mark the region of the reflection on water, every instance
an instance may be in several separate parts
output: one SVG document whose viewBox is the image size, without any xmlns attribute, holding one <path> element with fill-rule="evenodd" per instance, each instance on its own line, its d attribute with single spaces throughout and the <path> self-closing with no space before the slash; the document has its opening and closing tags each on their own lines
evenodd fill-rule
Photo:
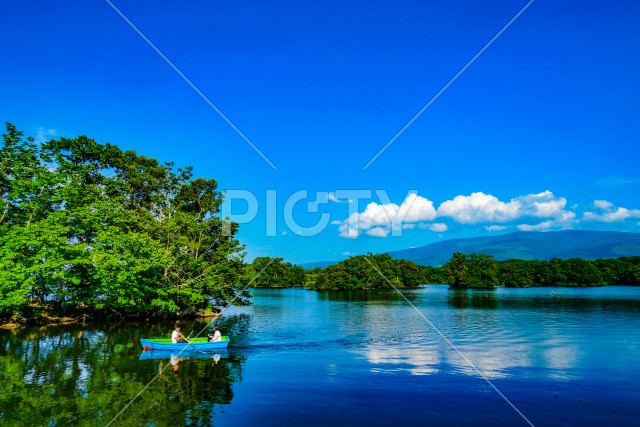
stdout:
<svg viewBox="0 0 640 427">
<path fill-rule="evenodd" d="M 372 365 L 371 372 L 376 373 L 394 373 L 404 371 L 414 375 L 428 375 L 438 373 L 441 360 L 441 356 L 436 349 L 427 347 L 402 348 L 394 347 L 387 347 L 383 344 L 370 346 L 364 351 L 364 355 Z"/>
<path fill-rule="evenodd" d="M 0 425 L 104 425 L 156 375 L 163 373 L 122 416 L 117 425 L 169 426 L 173 425 L 262 426 L 388 425 L 390 421 L 404 425 L 518 425 L 522 420 L 433 329 L 393 290 L 326 292 L 254 289 L 254 306 L 228 309 L 218 324 L 231 339 L 229 350 L 211 354 L 201 353 L 141 352 L 140 337 L 166 336 L 173 326 L 168 323 L 130 323 L 26 329 L 0 332 Z M 537 425 L 640 425 L 640 365 L 640 288 L 558 289 L 547 288 L 453 291 L 441 285 L 403 291 L 404 295 Z M 204 323 L 184 324 L 183 331 L 200 330 Z"/>
<path fill-rule="evenodd" d="M 595 310 L 602 311 L 617 311 L 635 313 L 640 312 L 640 295 L 639 288 L 616 286 L 599 288 L 523 288 L 511 293 L 508 289 L 500 288 L 492 290 L 448 290 L 448 301 L 451 306 L 457 308 L 480 308 L 484 309 L 501 308 L 535 309 L 576 310 L 582 312 Z"/>
<path fill-rule="evenodd" d="M 386 305 L 389 303 L 404 301 L 404 298 L 395 291 L 383 290 L 327 290 L 329 291 L 318 292 L 318 297 L 320 300 L 350 302 L 373 302 L 377 305 Z M 405 295 L 410 301 L 415 299 L 415 293 L 406 293 Z"/>
<path fill-rule="evenodd" d="M 496 290 L 449 290 L 448 295 L 448 301 L 451 306 L 457 308 L 473 308 L 494 309 L 498 308 L 498 298 L 496 294 Z"/>
<path fill-rule="evenodd" d="M 485 377 L 494 379 L 521 378 L 535 373 L 525 369 L 543 367 L 544 371 L 536 370 L 535 376 L 539 378 L 573 380 L 594 374 L 585 368 L 616 359 L 620 369 L 638 370 L 634 359 L 628 357 L 629 351 L 638 351 L 640 289 L 628 289 L 630 294 L 618 294 L 614 288 L 610 288 L 611 294 L 604 294 L 599 290 L 590 295 L 588 289 L 566 290 L 548 289 L 518 293 L 508 289 L 486 290 L 453 290 L 442 288 L 414 292 L 414 302 L 429 319 L 473 364 Z M 402 306 L 381 310 L 375 305 L 362 306 L 359 322 L 375 327 L 368 328 L 361 352 L 372 365 L 371 372 L 388 373 L 406 372 L 415 375 L 424 375 L 451 372 L 464 375 L 477 376 L 477 372 L 437 332 L 415 313 Z M 630 313 L 634 316 L 630 318 L 607 315 L 612 312 Z"/>
<path fill-rule="evenodd" d="M 186 360 L 193 359 L 205 359 L 210 361 L 214 367 L 216 365 L 220 362 L 220 358 L 229 358 L 226 349 L 221 353 L 197 352 L 175 352 L 162 350 L 148 351 L 142 351 L 139 360 L 162 360 L 166 362 L 168 360 L 174 372 L 178 372 L 180 367 L 180 363 Z M 163 370 L 161 363 L 160 365 L 160 370 Z"/>
<path fill-rule="evenodd" d="M 77 331 L 77 326 L 37 328 L 3 332 L 0 336 L 0 421 L 4 425 L 104 425 L 157 374 L 163 372 L 159 377 L 127 411 L 120 424 L 143 425 L 210 424 L 215 416 L 217 405 L 231 403 L 233 396 L 233 383 L 240 380 L 244 358 L 218 354 L 183 353 L 179 355 L 163 352 L 141 352 L 138 338 L 148 336 L 157 330 L 157 326 L 124 324 L 85 328 Z M 173 369 L 162 369 L 170 364 Z M 170 324 L 163 329 L 170 330 Z"/>
</svg>

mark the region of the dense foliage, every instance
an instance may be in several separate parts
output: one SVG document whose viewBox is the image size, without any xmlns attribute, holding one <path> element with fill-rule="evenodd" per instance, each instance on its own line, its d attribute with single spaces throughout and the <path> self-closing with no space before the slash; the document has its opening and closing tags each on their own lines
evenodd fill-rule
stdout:
<svg viewBox="0 0 640 427">
<path fill-rule="evenodd" d="M 257 257 L 247 268 L 247 277 L 253 278 L 252 286 L 255 287 L 281 288 L 286 287 L 297 287 L 304 286 L 306 278 L 305 271 L 302 267 L 294 265 L 281 258 Z"/>
<path fill-rule="evenodd" d="M 191 168 L 175 169 L 172 163 L 161 164 L 156 160 L 81 136 L 73 139 L 62 138 L 38 144 L 8 123 L 0 151 L 0 317 L 16 315 L 30 316 L 45 310 L 59 315 L 78 312 L 111 314 L 183 314 L 225 304 L 233 299 L 235 303 L 246 303 L 247 294 L 240 294 L 244 269 L 242 247 L 235 237 L 238 225 L 220 218 L 221 194 L 214 179 L 193 178 Z"/>
<path fill-rule="evenodd" d="M 624 257 L 616 259 L 606 259 L 592 260 L 576 259 L 541 261 L 514 260 L 498 262 L 488 255 L 454 253 L 451 259 L 444 266 L 437 268 L 418 265 L 410 261 L 392 259 L 388 254 L 350 257 L 346 260 L 323 269 L 318 268 L 307 272 L 308 286 L 314 289 L 369 289 L 382 287 L 391 288 L 390 283 L 397 287 L 413 287 L 423 284 L 447 283 L 453 288 L 492 288 L 497 286 L 514 287 L 553 286 L 598 286 L 622 284 L 627 285 L 640 285 L 640 257 Z M 380 272 L 373 268 L 370 264 L 376 265 Z"/>
<path fill-rule="evenodd" d="M 447 283 L 453 288 L 492 288 L 498 285 L 498 270 L 497 263 L 491 256 L 484 254 L 473 254 L 467 255 L 457 252 L 455 252 L 449 262 L 442 267 Z"/>
<path fill-rule="evenodd" d="M 500 285 L 508 287 L 553 286 L 571 287 L 590 286 L 623 285 L 640 285 L 640 257 L 622 257 L 617 259 L 609 259 L 587 260 L 575 258 L 565 260 L 553 259 L 549 261 L 534 261 L 512 260 L 498 263 L 498 280 Z"/>
<path fill-rule="evenodd" d="M 314 289 L 320 290 L 327 289 L 364 289 L 385 288 L 393 286 L 400 287 L 415 287 L 425 282 L 425 269 L 410 261 L 397 260 L 386 254 L 368 255 L 351 257 L 339 263 L 323 269 L 316 269 L 311 272 L 313 279 L 309 286 Z"/>
</svg>

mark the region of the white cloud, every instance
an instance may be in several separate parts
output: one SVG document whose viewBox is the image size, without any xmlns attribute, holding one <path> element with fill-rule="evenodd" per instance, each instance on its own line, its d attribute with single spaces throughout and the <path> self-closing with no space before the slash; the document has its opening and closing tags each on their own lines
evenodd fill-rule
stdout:
<svg viewBox="0 0 640 427">
<path fill-rule="evenodd" d="M 519 202 L 513 200 L 507 203 L 501 201 L 494 196 L 486 194 L 482 192 L 475 192 L 468 196 L 460 195 L 451 200 L 443 202 L 438 208 L 437 213 L 439 217 L 449 217 L 460 223 L 467 224 L 473 224 L 481 222 L 506 222 L 518 217 L 520 208 Z"/>
<path fill-rule="evenodd" d="M 567 211 L 563 211 L 561 215 L 555 218 L 549 219 L 545 221 L 539 223 L 531 224 L 520 224 L 515 227 L 521 231 L 543 231 L 563 229 L 568 229 L 572 228 L 575 222 L 576 214 L 573 212 Z"/>
<path fill-rule="evenodd" d="M 560 218 L 568 212 L 564 209 L 568 201 L 562 197 L 556 197 L 551 191 L 547 190 L 540 193 L 521 196 L 513 198 L 507 202 L 503 201 L 492 195 L 481 192 L 472 193 L 468 196 L 460 195 L 451 200 L 446 201 L 441 204 L 437 211 L 439 217 L 448 217 L 462 224 L 473 224 L 490 222 L 507 223 L 523 217 L 552 218 Z"/>
<path fill-rule="evenodd" d="M 351 227 L 349 225 L 348 220 L 346 220 L 341 222 L 340 221 L 340 225 L 338 229 L 340 237 L 349 238 L 356 238 L 358 237 L 360 232 L 357 228 Z"/>
<path fill-rule="evenodd" d="M 442 223 L 435 223 L 431 225 L 429 229 L 434 232 L 444 232 L 448 230 L 448 226 L 446 224 Z"/>
<path fill-rule="evenodd" d="M 613 203 L 610 202 L 605 200 L 595 200 L 594 203 L 593 203 L 596 208 L 600 209 L 607 210 L 613 207 L 614 206 Z"/>
<path fill-rule="evenodd" d="M 549 220 L 536 224 L 520 224 L 516 226 L 518 230 L 523 231 L 547 231 L 552 228 L 553 224 L 553 220 Z"/>
<path fill-rule="evenodd" d="M 406 216 L 402 219 L 406 222 L 411 222 L 428 221 L 434 219 L 436 216 L 436 211 L 433 206 L 433 202 L 425 198 L 414 193 L 410 193 L 397 211 L 400 216 L 406 212 Z"/>
<path fill-rule="evenodd" d="M 438 223 L 426 224 L 422 223 L 418 225 L 418 228 L 422 229 L 426 229 L 431 231 L 441 233 L 439 232 L 444 232 L 448 230 L 448 226 L 444 223 Z"/>
<path fill-rule="evenodd" d="M 594 212 L 588 211 L 583 214 L 583 220 L 588 221 L 606 222 L 608 223 L 625 221 L 630 218 L 640 218 L 640 210 L 636 209 L 629 209 L 622 207 L 614 207 L 613 203 L 601 200 L 596 200 L 594 203 L 599 212 Z"/>
<path fill-rule="evenodd" d="M 343 252 L 341 255 L 346 256 L 354 256 L 355 254 L 355 253 L 348 251 Z"/>
<path fill-rule="evenodd" d="M 342 201 L 336 197 L 335 193 L 333 192 L 329 192 L 328 195 L 328 200 L 335 203 L 341 203 Z"/>
<path fill-rule="evenodd" d="M 364 234 L 376 237 L 386 237 L 390 235 L 399 235 L 400 230 L 413 229 L 429 230 L 436 233 L 448 231 L 447 221 L 432 222 L 438 219 L 448 219 L 461 224 L 482 225 L 488 232 L 501 231 L 512 228 L 524 231 L 538 231 L 570 229 L 582 221 L 595 221 L 611 223 L 640 218 L 640 210 L 618 207 L 606 200 L 595 200 L 593 211 L 584 212 L 579 219 L 575 211 L 577 207 L 567 208 L 567 200 L 547 190 L 542 192 L 513 197 L 506 202 L 492 195 L 481 192 L 476 192 L 469 195 L 459 195 L 450 200 L 444 201 L 436 210 L 432 201 L 414 193 L 409 194 L 400 205 L 391 202 L 384 204 L 370 202 L 362 212 L 355 212 L 343 221 L 333 221 L 332 224 L 337 225 L 341 237 L 356 238 Z"/>
<path fill-rule="evenodd" d="M 410 193 L 405 199 L 400 206 L 394 203 L 380 204 L 373 202 L 369 203 L 363 212 L 350 215 L 347 219 L 341 222 L 339 228 L 340 236 L 354 238 L 359 236 L 362 231 L 368 235 L 378 237 L 385 237 L 393 230 L 409 229 L 414 228 L 416 223 L 423 221 L 428 221 L 436 218 L 436 211 L 433 206 L 433 202 L 425 198 L 414 193 Z"/>
<path fill-rule="evenodd" d="M 565 212 L 564 209 L 567 203 L 566 199 L 562 197 L 556 197 L 551 191 L 547 190 L 544 192 L 522 196 L 512 200 L 517 200 L 521 206 L 521 216 L 531 216 L 543 218 L 556 217 L 562 216 Z"/>
<path fill-rule="evenodd" d="M 588 221 L 606 222 L 609 223 L 625 221 L 630 218 L 640 218 L 640 210 L 636 209 L 629 209 L 622 207 L 617 207 L 611 202 L 604 200 L 595 200 L 593 204 L 597 212 L 588 211 L 583 214 L 583 220 Z"/>
<path fill-rule="evenodd" d="M 390 230 L 385 228 L 379 227 L 375 227 L 366 231 L 366 234 L 370 236 L 377 237 L 387 237 L 387 234 L 388 236 Z"/>
<path fill-rule="evenodd" d="M 345 221 L 340 222 L 340 227 L 338 227 L 338 232 L 340 233 L 340 237 L 344 237 L 348 239 L 354 239 L 360 235 L 360 231 L 354 228 L 350 227 L 349 228 L 349 224 L 346 219 Z"/>
<path fill-rule="evenodd" d="M 281 233 L 281 236 L 284 236 L 288 234 L 286 233 L 288 232 L 284 231 Z"/>
</svg>

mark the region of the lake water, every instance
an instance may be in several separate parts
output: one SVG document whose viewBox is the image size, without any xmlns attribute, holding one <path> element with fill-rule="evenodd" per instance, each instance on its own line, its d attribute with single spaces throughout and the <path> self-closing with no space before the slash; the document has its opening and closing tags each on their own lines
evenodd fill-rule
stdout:
<svg viewBox="0 0 640 427">
<path fill-rule="evenodd" d="M 172 323 L 130 322 L 36 328 L 0 332 L 0 425 L 106 425 L 151 380 L 158 377 L 111 425 L 139 426 L 295 426 L 360 425 L 364 426 L 407 425 L 527 425 L 526 421 L 468 362 L 472 364 L 535 426 L 606 425 L 640 425 L 640 287 L 613 287 L 586 289 L 544 288 L 485 291 L 452 291 L 442 285 L 404 291 L 407 297 L 469 361 L 461 357 L 416 311 L 393 290 L 350 292 L 318 292 L 302 290 L 254 290 L 254 306 L 228 309 L 218 323 L 232 341 L 228 352 L 196 356 L 146 353 L 141 357 L 140 337 L 167 335 Z M 183 331 L 201 330 L 206 322 L 184 324 Z"/>
</svg>

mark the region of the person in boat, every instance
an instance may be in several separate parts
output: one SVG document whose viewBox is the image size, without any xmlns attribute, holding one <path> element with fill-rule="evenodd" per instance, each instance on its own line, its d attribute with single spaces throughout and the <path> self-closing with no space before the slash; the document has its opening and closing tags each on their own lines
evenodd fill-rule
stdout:
<svg viewBox="0 0 640 427">
<path fill-rule="evenodd" d="M 173 344 L 177 344 L 179 342 L 187 342 L 187 340 L 181 332 L 180 324 L 176 324 L 171 336 L 172 342 Z"/>
<path fill-rule="evenodd" d="M 215 325 L 213 334 L 209 335 L 208 338 L 209 338 L 208 341 L 211 342 L 222 341 L 222 337 L 218 326 L 216 326 Z"/>
</svg>

